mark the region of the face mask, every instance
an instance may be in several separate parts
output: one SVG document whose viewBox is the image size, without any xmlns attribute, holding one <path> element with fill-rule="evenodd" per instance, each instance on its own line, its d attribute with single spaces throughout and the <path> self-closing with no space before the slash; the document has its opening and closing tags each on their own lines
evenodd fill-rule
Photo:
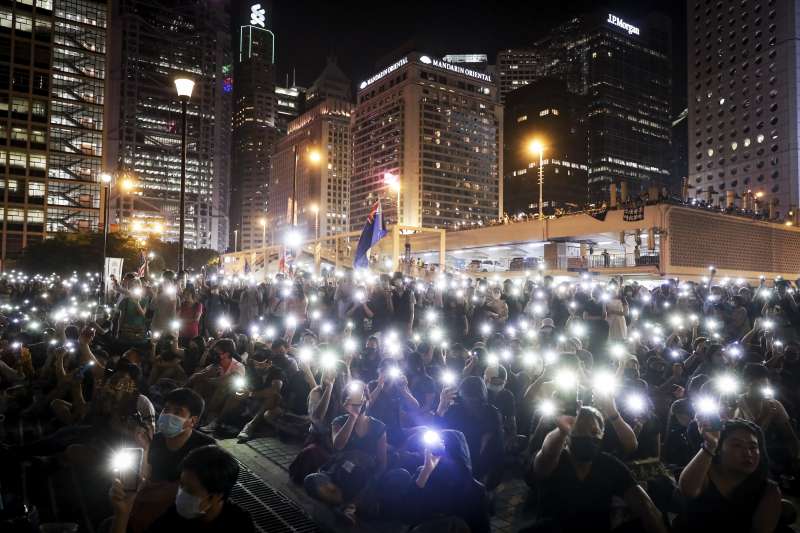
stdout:
<svg viewBox="0 0 800 533">
<path fill-rule="evenodd" d="M 504 385 L 501 385 L 487 384 L 487 389 L 495 393 L 498 393 L 504 389 Z"/>
<path fill-rule="evenodd" d="M 569 447 L 570 452 L 576 461 L 585 463 L 590 462 L 601 452 L 602 439 L 586 436 L 571 436 Z"/>
<path fill-rule="evenodd" d="M 161 413 L 158 418 L 156 428 L 158 433 L 162 433 L 165 437 L 170 438 L 174 437 L 182 433 L 184 429 L 183 426 L 186 420 L 186 419 L 173 414 L 165 413 Z"/>
<path fill-rule="evenodd" d="M 182 487 L 179 487 L 177 493 L 175 501 L 176 509 L 177 513 L 183 518 L 188 519 L 194 519 L 206 513 L 200 510 L 200 498 L 192 495 L 184 491 Z"/>
</svg>

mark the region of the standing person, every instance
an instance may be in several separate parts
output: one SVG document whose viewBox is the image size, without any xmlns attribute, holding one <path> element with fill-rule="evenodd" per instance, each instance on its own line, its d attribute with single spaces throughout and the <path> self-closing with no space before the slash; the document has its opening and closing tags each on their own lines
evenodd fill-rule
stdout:
<svg viewBox="0 0 800 533">
<path fill-rule="evenodd" d="M 253 282 L 244 289 L 239 297 L 239 312 L 238 329 L 241 331 L 249 331 L 250 325 L 257 321 L 259 314 L 259 310 L 261 303 L 261 296 L 258 288 Z"/>
<path fill-rule="evenodd" d="M 181 325 L 179 339 L 182 345 L 186 345 L 192 339 L 200 335 L 200 321 L 203 314 L 204 308 L 203 304 L 198 301 L 194 288 L 185 288 L 182 294 L 179 316 Z"/>
<path fill-rule="evenodd" d="M 208 286 L 208 292 L 205 296 L 204 301 L 203 332 L 206 337 L 210 337 L 215 330 L 220 319 L 228 314 L 228 306 L 226 300 L 220 293 L 220 287 L 216 284 Z"/>
<path fill-rule="evenodd" d="M 414 321 L 414 311 L 416 304 L 416 297 L 413 291 L 409 290 L 405 285 L 401 274 L 397 273 L 392 281 L 393 288 L 392 301 L 392 307 L 394 311 L 394 321 L 396 326 L 401 334 L 407 337 L 411 337 L 411 332 Z"/>
<path fill-rule="evenodd" d="M 588 346 L 588 350 L 593 353 L 598 353 L 604 348 L 608 340 L 609 334 L 609 327 L 606 310 L 600 296 L 602 291 L 601 287 L 596 287 L 593 291 L 590 298 L 584 304 L 583 318 L 589 330 Z"/>
<path fill-rule="evenodd" d="M 625 317 L 628 313 L 628 304 L 620 288 L 614 282 L 609 287 L 611 295 L 605 306 L 608 325 L 609 329 L 608 338 L 611 341 L 623 341 L 627 339 L 627 326 Z"/>
<path fill-rule="evenodd" d="M 177 288 L 174 282 L 175 274 L 169 270 L 164 272 L 163 277 L 164 280 L 157 293 L 150 303 L 153 311 L 153 316 L 151 324 L 151 330 L 154 331 L 164 332 L 169 331 L 172 323 L 176 318 L 178 305 Z"/>
<path fill-rule="evenodd" d="M 118 338 L 121 343 L 130 343 L 139 342 L 145 337 L 147 329 L 146 322 L 146 309 L 148 306 L 148 301 L 143 292 L 139 279 L 132 279 L 128 285 L 128 291 L 122 298 L 118 305 L 120 316 L 118 323 Z"/>
</svg>

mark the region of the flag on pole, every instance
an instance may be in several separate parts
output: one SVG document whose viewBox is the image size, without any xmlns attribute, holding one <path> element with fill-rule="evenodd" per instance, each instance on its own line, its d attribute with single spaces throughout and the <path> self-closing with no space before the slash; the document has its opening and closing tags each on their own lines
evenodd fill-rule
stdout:
<svg viewBox="0 0 800 533">
<path fill-rule="evenodd" d="M 354 268 L 366 268 L 369 266 L 368 251 L 378 243 L 387 233 L 383 222 L 380 201 L 378 201 L 373 206 L 368 216 L 357 246 L 353 264 Z"/>
<path fill-rule="evenodd" d="M 140 278 L 146 277 L 148 273 L 148 260 L 147 255 L 144 250 L 140 250 L 140 256 L 141 264 L 137 271 L 137 276 Z"/>
</svg>

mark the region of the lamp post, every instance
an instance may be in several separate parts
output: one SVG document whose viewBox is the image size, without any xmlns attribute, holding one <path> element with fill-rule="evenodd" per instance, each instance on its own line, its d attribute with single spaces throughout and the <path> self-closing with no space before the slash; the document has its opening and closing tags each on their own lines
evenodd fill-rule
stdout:
<svg viewBox="0 0 800 533">
<path fill-rule="evenodd" d="M 396 207 L 397 213 L 396 220 L 396 224 L 401 225 L 401 187 L 399 175 L 388 172 L 384 173 L 384 174 L 384 182 L 391 190 L 395 191 L 397 195 L 396 200 Z"/>
<path fill-rule="evenodd" d="M 319 232 L 320 227 L 319 226 L 319 215 L 320 209 L 318 204 L 312 204 L 311 209 L 312 211 L 315 215 L 315 240 L 319 240 L 320 237 Z"/>
<path fill-rule="evenodd" d="M 539 160 L 538 174 L 539 196 L 538 209 L 539 215 L 539 219 L 543 220 L 543 184 L 544 180 L 543 171 L 543 155 L 544 147 L 541 141 L 537 140 L 533 140 L 529 146 L 529 153 L 538 154 Z"/>
<path fill-rule="evenodd" d="M 100 177 L 103 187 L 103 257 L 102 270 L 103 276 L 102 280 L 103 300 L 105 303 L 107 294 L 105 290 L 107 273 L 106 267 L 109 224 L 109 215 L 110 189 L 110 185 L 112 178 L 111 174 L 107 173 L 102 173 Z"/>
<path fill-rule="evenodd" d="M 188 103 L 192 95 L 193 89 L 195 83 L 192 79 L 184 77 L 180 77 L 174 80 L 177 93 L 181 103 L 181 172 L 179 206 L 179 239 L 178 262 L 178 274 L 184 270 L 184 251 L 185 229 L 185 196 L 186 174 L 187 142 L 187 113 Z"/>
</svg>

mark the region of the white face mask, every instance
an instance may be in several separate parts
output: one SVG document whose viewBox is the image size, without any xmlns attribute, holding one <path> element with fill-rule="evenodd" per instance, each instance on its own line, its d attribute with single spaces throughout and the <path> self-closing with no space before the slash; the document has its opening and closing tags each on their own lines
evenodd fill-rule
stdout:
<svg viewBox="0 0 800 533">
<path fill-rule="evenodd" d="M 182 518 L 189 519 L 195 519 L 206 513 L 200 510 L 200 505 L 201 499 L 188 493 L 181 487 L 179 487 L 175 499 L 176 511 Z"/>
<path fill-rule="evenodd" d="M 501 385 L 487 384 L 487 389 L 493 392 L 497 393 L 503 390 L 505 385 Z"/>
</svg>

